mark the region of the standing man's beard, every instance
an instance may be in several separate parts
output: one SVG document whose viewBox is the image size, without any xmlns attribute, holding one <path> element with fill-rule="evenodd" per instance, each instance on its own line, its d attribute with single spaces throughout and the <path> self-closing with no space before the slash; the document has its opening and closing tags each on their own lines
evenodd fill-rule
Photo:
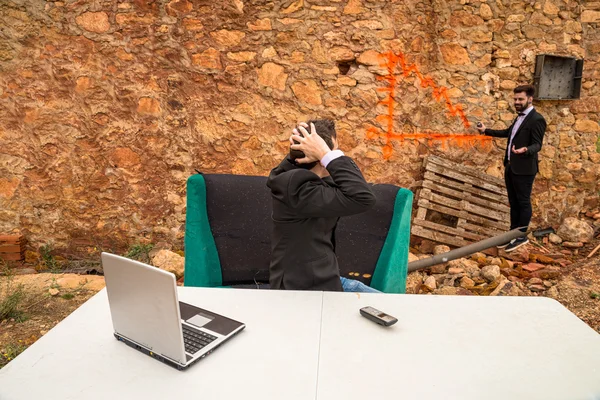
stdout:
<svg viewBox="0 0 600 400">
<path fill-rule="evenodd" d="M 526 109 L 530 106 L 530 103 L 527 103 L 523 105 L 519 104 L 515 104 L 515 108 L 517 112 L 520 112 Z"/>
</svg>

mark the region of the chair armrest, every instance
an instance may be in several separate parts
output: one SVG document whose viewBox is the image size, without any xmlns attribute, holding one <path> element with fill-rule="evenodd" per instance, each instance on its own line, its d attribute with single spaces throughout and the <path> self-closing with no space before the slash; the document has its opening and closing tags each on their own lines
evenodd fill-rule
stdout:
<svg viewBox="0 0 600 400">
<path fill-rule="evenodd" d="M 371 282 L 371 287 L 386 293 L 405 293 L 408 267 L 408 257 L 410 238 L 410 227 L 412 210 L 413 194 L 409 189 L 401 188 L 397 193 L 394 206 L 394 212 L 386 240 L 380 254 Z"/>
<path fill-rule="evenodd" d="M 215 287 L 222 286 L 222 275 L 219 257 L 208 219 L 206 200 L 206 184 L 203 176 L 199 174 L 190 176 L 187 181 L 187 201 L 184 248 L 185 252 L 184 286 L 209 287 Z"/>
</svg>

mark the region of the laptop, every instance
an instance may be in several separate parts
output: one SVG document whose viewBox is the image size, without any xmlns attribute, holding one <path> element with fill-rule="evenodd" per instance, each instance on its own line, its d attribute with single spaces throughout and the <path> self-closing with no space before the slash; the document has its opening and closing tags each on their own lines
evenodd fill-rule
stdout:
<svg viewBox="0 0 600 400">
<path fill-rule="evenodd" d="M 245 324 L 195 306 L 178 301 L 175 276 L 171 273 L 146 264 L 109 253 L 102 253 L 101 257 L 115 337 L 120 341 L 135 349 L 179 370 L 184 370 L 206 356 L 245 328 Z"/>
</svg>

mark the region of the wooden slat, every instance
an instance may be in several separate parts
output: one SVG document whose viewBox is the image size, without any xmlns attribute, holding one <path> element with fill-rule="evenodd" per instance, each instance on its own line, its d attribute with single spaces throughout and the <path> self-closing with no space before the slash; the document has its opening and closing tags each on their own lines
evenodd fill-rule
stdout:
<svg viewBox="0 0 600 400">
<path fill-rule="evenodd" d="M 431 203 L 425 199 L 419 199 L 418 206 L 422 207 L 445 214 L 451 215 L 471 221 L 482 225 L 488 227 L 493 227 L 499 229 L 505 229 L 509 224 L 486 219 L 475 215 L 470 214 L 464 211 L 457 210 L 447 207 Z"/>
<path fill-rule="evenodd" d="M 418 218 L 424 220 L 426 219 L 427 209 L 425 208 L 419 207 L 417 212 L 415 218 Z M 430 190 L 425 188 L 420 188 L 418 194 L 417 199 L 420 198 L 422 192 L 423 193 L 430 193 Z"/>
<path fill-rule="evenodd" d="M 432 231 L 417 225 L 413 225 L 411 231 L 412 234 L 439 242 L 448 244 L 460 247 L 465 246 L 471 243 L 462 239 L 447 235 L 443 233 L 437 232 Z"/>
<path fill-rule="evenodd" d="M 411 233 L 417 236 L 436 241 L 441 243 L 445 243 L 452 246 L 458 247 L 462 247 L 472 243 L 462 240 L 453 238 L 443 234 L 432 232 L 424 228 L 417 226 L 413 226 Z M 494 256 L 498 256 L 498 251 L 496 247 L 486 249 L 482 250 L 483 253 Z"/>
<path fill-rule="evenodd" d="M 22 241 L 23 241 L 23 239 L 22 235 L 0 235 L 0 242 L 13 243 L 18 243 Z"/>
<path fill-rule="evenodd" d="M 442 176 L 430 171 L 425 171 L 424 178 L 429 181 L 435 182 L 452 188 L 464 191 L 471 193 L 480 197 L 495 201 L 502 204 L 508 204 L 506 195 L 501 195 L 489 192 L 485 190 L 473 187 L 472 185 L 463 182 L 459 182 L 445 178 Z"/>
<path fill-rule="evenodd" d="M 500 195 L 506 196 L 507 194 L 506 189 L 487 182 L 479 178 L 462 175 L 461 173 L 445 168 L 435 164 L 428 163 L 425 170 L 431 171 L 436 173 L 450 178 L 455 179 L 461 182 L 466 182 L 478 187 Z"/>
<path fill-rule="evenodd" d="M 506 232 L 506 230 L 497 229 L 493 228 L 485 227 L 479 225 L 471 224 L 465 220 L 461 219 L 460 218 L 457 225 L 471 232 L 474 232 L 490 236 L 495 236 Z M 508 229 L 508 223 L 507 226 Z"/>
<path fill-rule="evenodd" d="M 435 191 L 455 197 L 457 197 L 469 202 L 488 207 L 492 208 L 501 212 L 509 213 L 510 208 L 503 204 L 500 204 L 473 196 L 467 192 L 463 192 L 435 184 L 429 181 L 424 181 L 422 186 L 431 190 Z"/>
<path fill-rule="evenodd" d="M 0 255 L 0 259 L 2 259 L 6 261 L 20 261 L 24 259 L 24 256 L 20 253 L 1 253 Z"/>
<path fill-rule="evenodd" d="M 432 193 L 422 193 L 421 198 L 441 205 L 453 208 L 460 211 L 464 210 L 468 212 L 477 214 L 488 219 L 493 219 L 497 221 L 504 221 L 508 218 L 508 214 L 490 210 L 474 205 L 463 200 L 460 201 L 447 198 L 443 196 Z"/>
<path fill-rule="evenodd" d="M 493 201 L 497 203 L 507 205 L 508 203 L 508 197 L 477 188 L 470 184 L 449 179 L 430 171 L 425 171 L 424 177 L 426 180 L 436 184 L 470 193 L 476 197 Z"/>
<path fill-rule="evenodd" d="M 425 193 L 421 198 L 440 205 L 453 208 L 459 211 L 465 211 L 468 215 L 477 214 L 481 217 L 489 220 L 504 221 L 508 220 L 508 214 L 497 212 L 474 205 L 463 200 L 459 201 L 451 199 L 432 193 Z M 467 219 L 471 219 L 473 218 L 465 217 Z"/>
<path fill-rule="evenodd" d="M 22 246 L 18 245 L 8 245 L 0 244 L 0 253 L 14 253 L 24 251 L 24 249 Z"/>
<path fill-rule="evenodd" d="M 458 200 L 450 199 L 440 195 L 430 192 L 422 192 L 420 199 L 423 199 L 455 209 L 459 211 L 464 210 L 464 203 L 462 200 Z"/>
<path fill-rule="evenodd" d="M 430 221 L 415 219 L 413 221 L 413 225 L 418 225 L 432 230 L 457 236 L 463 239 L 471 239 L 477 241 L 485 239 L 485 237 L 477 234 L 458 229 L 435 223 Z"/>
<path fill-rule="evenodd" d="M 434 156 L 429 156 L 427 159 L 428 162 L 432 162 L 446 168 L 450 168 L 464 174 L 469 175 L 493 184 L 500 186 L 504 186 L 504 180 L 490 175 L 482 172 L 473 167 L 470 167 Z"/>
<path fill-rule="evenodd" d="M 495 211 L 482 207 L 473 204 L 468 202 L 465 202 L 464 210 L 468 212 L 480 215 L 487 218 L 494 219 L 498 221 L 505 221 L 509 218 L 509 214 L 501 212 Z"/>
</svg>

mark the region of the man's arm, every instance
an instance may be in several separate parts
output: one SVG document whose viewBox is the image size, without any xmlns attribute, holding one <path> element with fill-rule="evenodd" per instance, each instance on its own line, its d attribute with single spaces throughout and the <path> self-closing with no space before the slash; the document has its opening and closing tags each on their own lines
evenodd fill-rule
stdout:
<svg viewBox="0 0 600 400">
<path fill-rule="evenodd" d="M 290 159 L 289 155 L 286 155 L 277 167 L 273 168 L 272 171 L 287 171 L 296 168 L 294 162 Z"/>
<path fill-rule="evenodd" d="M 484 134 L 488 136 L 499 137 L 504 138 L 508 138 L 511 130 L 510 127 L 509 128 L 501 130 L 486 129 L 484 130 Z"/>
<path fill-rule="evenodd" d="M 366 211 L 374 205 L 376 201 L 375 197 L 353 160 L 346 156 L 339 150 L 331 150 L 315 130 L 314 125 L 310 125 L 310 133 L 306 130 L 307 124 L 300 124 L 291 139 L 298 143 L 291 145 L 291 148 L 303 151 L 306 157 L 296 162 L 309 162 L 317 159 L 326 168 L 336 186 L 327 185 L 317 176 L 311 172 L 305 171 L 293 171 L 290 175 L 287 184 L 286 197 L 285 201 L 301 215 L 308 217 L 331 217 L 351 215 Z M 298 136 L 301 131 L 302 136 Z"/>
<path fill-rule="evenodd" d="M 544 136 L 546 128 L 546 122 L 544 118 L 540 116 L 539 120 L 535 121 L 535 125 L 531 128 L 531 143 L 527 146 L 527 150 L 524 154 L 532 155 L 540 151 L 542 147 L 543 141 Z"/>
<path fill-rule="evenodd" d="M 512 123 L 509 128 L 501 130 L 495 130 L 486 128 L 485 124 L 481 123 L 483 122 L 478 122 L 477 127 L 477 131 L 478 129 L 479 133 L 484 135 L 496 137 L 509 137 L 510 133 L 512 130 Z"/>
<path fill-rule="evenodd" d="M 376 199 L 368 184 L 364 179 L 359 169 L 351 158 L 344 156 L 331 160 L 327 167 L 331 177 L 338 187 L 333 187 L 323 184 L 320 178 L 311 172 L 303 170 L 297 170 L 292 173 L 289 181 L 286 199 L 289 206 L 295 209 L 299 215 L 307 217 L 341 217 L 360 213 L 366 211 L 375 205 Z"/>
</svg>

